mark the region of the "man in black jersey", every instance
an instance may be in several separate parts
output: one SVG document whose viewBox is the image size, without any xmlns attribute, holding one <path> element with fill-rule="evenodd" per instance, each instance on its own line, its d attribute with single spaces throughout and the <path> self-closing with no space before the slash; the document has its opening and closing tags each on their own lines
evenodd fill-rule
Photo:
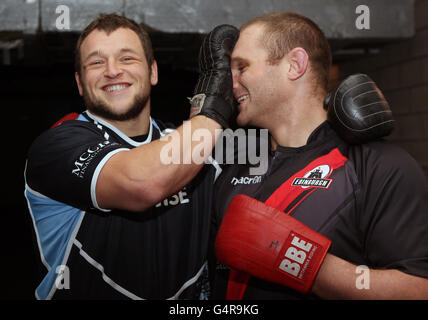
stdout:
<svg viewBox="0 0 428 320">
<path fill-rule="evenodd" d="M 302 299 L 313 298 L 336 299 L 428 299 L 428 183 L 422 171 L 413 159 L 402 150 L 380 139 L 370 142 L 355 144 L 351 137 L 345 140 L 336 133 L 346 126 L 349 119 L 362 123 L 371 131 L 370 121 L 384 114 L 379 104 L 365 103 L 369 96 L 380 94 L 372 82 L 358 76 L 349 87 L 339 87 L 329 104 L 329 114 L 323 107 L 331 61 L 330 49 L 322 31 L 310 20 L 294 13 L 280 12 L 253 19 L 241 27 L 239 37 L 231 56 L 234 96 L 239 101 L 237 123 L 242 126 L 254 126 L 268 129 L 270 134 L 270 149 L 267 172 L 252 180 L 248 164 L 224 166 L 222 174 L 216 182 L 214 208 L 215 221 L 211 241 L 211 249 L 218 261 L 214 264 L 213 297 L 219 299 Z M 343 103 L 350 103 L 353 109 L 344 112 L 342 121 L 327 121 L 330 112 L 339 114 Z M 363 135 L 359 142 L 364 142 L 364 130 L 354 129 L 355 136 Z"/>
<path fill-rule="evenodd" d="M 149 299 L 206 298 L 206 258 L 211 199 L 214 179 L 218 173 L 214 165 L 203 166 L 204 162 L 182 161 L 186 154 L 198 153 L 203 159 L 207 159 L 221 128 L 229 125 L 233 115 L 232 79 L 229 62 L 229 54 L 237 38 L 238 30 L 230 26 L 221 26 L 213 30 L 203 43 L 200 56 L 201 72 L 192 105 L 192 118 L 184 125 L 175 130 L 150 117 L 150 88 L 158 82 L 158 72 L 148 34 L 135 21 L 113 14 L 107 14 L 95 19 L 81 34 L 76 45 L 76 83 L 88 109 L 74 120 L 66 121 L 39 136 L 29 150 L 25 174 L 26 182 L 25 194 L 33 221 L 42 262 L 48 271 L 36 291 L 37 299 Z M 162 158 L 165 148 L 176 148 L 182 152 L 179 161 L 169 162 Z M 195 142 L 186 138 L 198 129 L 208 130 L 211 138 Z M 174 133 L 172 140 L 168 133 Z"/>
</svg>

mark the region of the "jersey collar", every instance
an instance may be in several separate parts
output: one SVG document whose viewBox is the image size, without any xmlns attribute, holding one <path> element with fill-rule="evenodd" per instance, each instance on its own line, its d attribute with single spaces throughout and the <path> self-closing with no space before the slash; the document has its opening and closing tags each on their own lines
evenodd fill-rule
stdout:
<svg viewBox="0 0 428 320">
<path fill-rule="evenodd" d="M 327 143 L 333 140 L 336 135 L 327 120 L 319 125 L 309 136 L 307 142 L 304 146 L 298 147 L 287 147 L 278 145 L 276 150 L 277 152 L 286 154 L 293 153 L 298 153 L 306 151 L 313 148 L 316 148 L 318 145 Z"/>
<path fill-rule="evenodd" d="M 95 125 L 101 129 L 102 129 L 103 126 L 109 129 L 115 133 L 121 138 L 131 145 L 135 147 L 146 144 L 152 141 L 153 133 L 153 127 L 157 126 L 153 119 L 150 117 L 149 133 L 148 133 L 147 137 L 144 141 L 140 142 L 135 141 L 129 137 L 120 130 L 111 124 L 106 121 L 101 119 L 93 114 L 87 110 L 83 113 L 92 120 Z"/>
</svg>

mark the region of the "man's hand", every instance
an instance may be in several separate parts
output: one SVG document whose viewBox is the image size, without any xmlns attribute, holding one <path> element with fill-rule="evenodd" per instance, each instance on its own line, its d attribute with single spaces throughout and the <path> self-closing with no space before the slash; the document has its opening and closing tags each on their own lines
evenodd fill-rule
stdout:
<svg viewBox="0 0 428 320">
<path fill-rule="evenodd" d="M 224 128 L 228 127 L 235 114 L 235 109 L 233 101 L 232 76 L 230 66 L 230 55 L 237 40 L 239 35 L 239 30 L 231 25 L 220 25 L 213 29 L 205 38 L 200 49 L 199 56 L 199 71 L 200 75 L 195 89 L 193 98 L 191 100 L 191 106 L 190 117 L 198 115 L 204 115 L 215 120 Z"/>
</svg>

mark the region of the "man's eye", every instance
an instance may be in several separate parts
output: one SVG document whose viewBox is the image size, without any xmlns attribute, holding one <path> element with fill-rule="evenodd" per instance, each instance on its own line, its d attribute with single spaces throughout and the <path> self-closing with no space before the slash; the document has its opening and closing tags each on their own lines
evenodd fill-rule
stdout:
<svg viewBox="0 0 428 320">
<path fill-rule="evenodd" d="M 130 61 L 135 60 L 131 57 L 123 57 L 122 60 L 125 61 Z"/>
<path fill-rule="evenodd" d="M 94 61 L 93 61 L 88 64 L 92 65 L 98 65 L 102 64 L 102 61 L 98 60 Z"/>
</svg>

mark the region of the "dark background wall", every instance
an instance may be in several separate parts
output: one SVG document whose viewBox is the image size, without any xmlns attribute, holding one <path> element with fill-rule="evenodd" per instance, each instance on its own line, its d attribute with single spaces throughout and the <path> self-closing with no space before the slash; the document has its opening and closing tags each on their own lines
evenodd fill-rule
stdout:
<svg viewBox="0 0 428 320">
<path fill-rule="evenodd" d="M 341 76 L 359 72 L 368 74 L 378 85 L 389 102 L 396 121 L 396 127 L 389 139 L 409 152 L 423 168 L 428 177 L 428 0 L 416 0 L 415 5 L 415 36 L 411 39 L 402 41 L 398 43 L 386 46 L 377 54 L 368 58 L 356 59 L 339 64 Z"/>
<path fill-rule="evenodd" d="M 1 159 L 2 205 L 0 232 L 1 253 L 0 274 L 0 299 L 34 299 L 34 290 L 40 281 L 39 272 L 41 268 L 30 217 L 23 194 L 24 190 L 24 181 L 23 176 L 26 152 L 34 138 L 68 112 L 83 112 L 83 104 L 79 96 L 74 82 L 73 57 L 72 50 L 77 36 L 73 34 L 52 34 L 46 33 L 27 36 L 25 43 L 25 59 L 21 61 L 13 60 L 11 65 L 0 65 L 0 103 L 3 114 L 2 124 L 3 150 Z M 374 79 L 389 101 L 396 119 L 396 129 L 389 139 L 406 149 L 420 164 L 428 177 L 428 0 L 416 0 L 415 5 L 415 21 L 416 35 L 410 39 L 379 47 L 377 52 L 354 57 L 335 56 L 335 71 L 331 78 L 336 82 L 350 74 L 360 72 L 367 73 Z M 152 36 L 155 53 L 159 63 L 160 80 L 158 85 L 152 90 L 152 110 L 155 117 L 178 124 L 188 116 L 188 104 L 187 97 L 191 96 L 197 77 L 196 69 L 197 53 L 201 37 L 178 34 L 167 36 L 154 32 Z M 173 38 L 179 39 L 181 48 L 164 46 Z M 183 61 L 184 57 L 188 62 L 184 65 L 178 66 L 176 61 Z"/>
</svg>

